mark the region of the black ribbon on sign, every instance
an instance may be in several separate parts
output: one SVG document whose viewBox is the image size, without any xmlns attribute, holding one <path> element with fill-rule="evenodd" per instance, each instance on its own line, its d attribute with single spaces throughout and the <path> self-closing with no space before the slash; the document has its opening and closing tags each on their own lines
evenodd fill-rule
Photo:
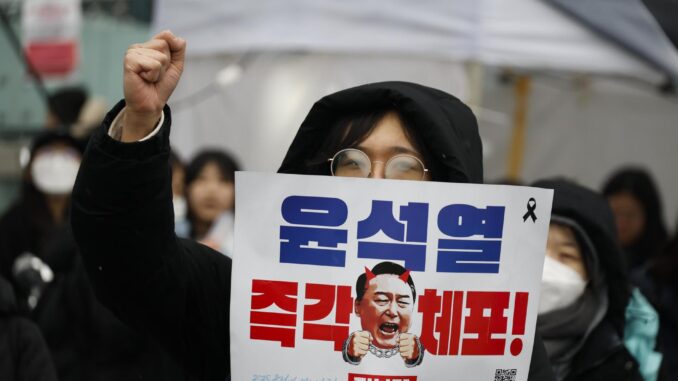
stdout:
<svg viewBox="0 0 678 381">
<path fill-rule="evenodd" d="M 536 209 L 536 201 L 533 197 L 528 200 L 527 207 L 527 211 L 523 217 L 523 221 L 526 222 L 527 218 L 531 218 L 533 222 L 533 223 L 537 221 L 537 216 L 533 213 Z"/>
</svg>

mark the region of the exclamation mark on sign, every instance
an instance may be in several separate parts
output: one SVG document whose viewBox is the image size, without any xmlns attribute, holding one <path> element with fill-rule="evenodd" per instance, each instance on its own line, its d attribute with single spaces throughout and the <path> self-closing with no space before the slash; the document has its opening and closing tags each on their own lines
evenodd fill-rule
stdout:
<svg viewBox="0 0 678 381">
<path fill-rule="evenodd" d="M 512 335 L 524 335 L 525 331 L 526 316 L 528 300 L 528 292 L 517 292 L 515 295 L 514 306 L 514 310 L 512 330 Z M 513 356 L 520 354 L 523 348 L 523 343 L 521 338 L 514 338 L 510 345 L 510 351 Z"/>
</svg>

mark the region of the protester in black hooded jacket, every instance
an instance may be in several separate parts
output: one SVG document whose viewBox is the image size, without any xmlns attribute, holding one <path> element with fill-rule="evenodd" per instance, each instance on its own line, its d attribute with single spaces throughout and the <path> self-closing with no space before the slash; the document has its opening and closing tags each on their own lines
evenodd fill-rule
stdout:
<svg viewBox="0 0 678 381">
<path fill-rule="evenodd" d="M 549 249 L 554 251 L 547 258 L 560 256 L 559 263 L 570 265 L 578 259 L 572 248 L 576 247 L 580 256 L 584 274 L 580 296 L 567 303 L 559 303 L 570 293 L 548 281 L 549 266 L 545 265 L 540 310 L 536 328 L 541 334 L 558 381 L 616 380 L 642 380 L 637 363 L 624 345 L 625 310 L 631 296 L 623 254 L 616 238 L 615 222 L 611 210 L 603 197 L 581 186 L 562 180 L 546 180 L 537 182 L 533 186 L 554 189 L 554 196 L 552 210 L 550 240 L 553 236 L 553 230 L 562 227 L 569 230 L 577 243 L 564 241 L 561 249 L 549 242 Z M 558 283 L 566 287 L 574 283 L 568 279 L 567 284 Z"/>
<path fill-rule="evenodd" d="M 223 381 L 229 375 L 229 314 L 231 259 L 195 242 L 176 238 L 173 227 L 170 169 L 168 165 L 170 125 L 171 115 L 166 103 L 182 72 L 185 42 L 168 32 L 162 32 L 149 42 L 132 47 L 125 60 L 125 100 L 114 107 L 93 137 L 83 160 L 74 191 L 72 219 L 74 232 L 100 299 L 125 321 L 154 333 L 198 379 Z M 430 180 L 482 183 L 482 148 L 474 115 L 461 101 L 441 91 L 410 83 L 387 82 L 362 86 L 327 96 L 316 103 L 300 128 L 279 170 L 283 173 L 331 175 L 328 159 L 340 149 L 360 144 L 383 117 L 393 110 L 405 126 L 405 132 L 430 170 Z M 530 380 L 551 380 L 552 376 L 541 341 L 536 340 Z"/>
</svg>

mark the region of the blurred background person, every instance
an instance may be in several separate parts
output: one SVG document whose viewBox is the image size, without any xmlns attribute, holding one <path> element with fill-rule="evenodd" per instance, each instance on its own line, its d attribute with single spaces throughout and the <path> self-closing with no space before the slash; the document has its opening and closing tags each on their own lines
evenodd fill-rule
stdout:
<svg viewBox="0 0 678 381">
<path fill-rule="evenodd" d="M 107 108 L 106 102 L 102 98 L 90 96 L 86 89 L 81 86 L 69 86 L 67 87 L 61 87 L 49 95 L 47 102 L 47 113 L 45 123 L 46 129 L 61 129 L 67 131 L 76 139 L 80 141 L 84 144 L 93 130 L 98 125 L 105 115 Z"/>
<path fill-rule="evenodd" d="M 45 124 L 46 129 L 56 129 L 65 126 L 70 126 L 74 124 L 78 121 L 80 113 L 88 98 L 88 94 L 84 87 L 77 86 L 71 86 L 67 87 L 63 87 L 53 92 L 48 98 L 47 103 L 48 107 Z"/>
<path fill-rule="evenodd" d="M 229 256 L 232 251 L 233 239 L 233 215 L 235 204 L 235 172 L 239 170 L 239 166 L 233 157 L 221 150 L 205 150 L 198 153 L 191 161 L 186 168 L 185 175 L 185 189 L 187 205 L 187 217 L 184 223 L 176 223 L 175 228 L 178 236 L 198 240 L 219 251 Z"/>
<path fill-rule="evenodd" d="M 605 200 L 594 192 L 563 180 L 537 181 L 533 186 L 554 189 L 554 197 L 542 281 L 537 328 L 541 334 L 557 380 L 643 380 L 639 370 L 639 364 L 625 346 L 624 341 L 626 318 L 626 311 L 631 295 L 621 251 L 617 242 L 613 216 Z"/>
<path fill-rule="evenodd" d="M 87 352 L 86 338 L 91 332 L 91 326 L 85 323 L 78 327 L 73 326 L 86 320 L 81 316 L 87 312 L 87 303 L 81 303 L 79 295 L 83 290 L 76 288 L 69 292 L 69 284 L 75 279 L 63 275 L 69 272 L 73 259 L 73 253 L 60 249 L 72 242 L 68 226 L 70 196 L 82 155 L 82 147 L 73 137 L 59 129 L 51 129 L 40 134 L 32 142 L 29 162 L 25 170 L 20 197 L 0 219 L 0 274 L 12 283 L 19 311 L 38 324 L 50 349 L 54 364 L 61 379 L 68 379 Z"/>
<path fill-rule="evenodd" d="M 651 176 L 646 170 L 638 168 L 623 168 L 614 173 L 607 181 L 603 187 L 602 193 L 607 199 L 614 213 L 619 241 L 624 250 L 629 268 L 633 269 L 641 266 L 649 259 L 661 254 L 665 247 L 668 235 L 663 219 L 662 204 L 656 185 Z"/>
<path fill-rule="evenodd" d="M 48 263 L 51 259 L 46 257 L 47 248 L 60 240 L 66 229 L 71 191 L 78 171 L 82 153 L 82 146 L 68 134 L 54 129 L 42 133 L 34 139 L 31 148 L 30 159 L 24 173 L 20 197 L 0 219 L 0 273 L 13 284 L 18 297 L 20 308 L 26 312 L 35 308 L 45 285 L 53 280 L 54 274 Z"/>
<path fill-rule="evenodd" d="M 658 311 L 660 319 L 659 344 L 665 357 L 663 363 L 668 381 L 678 379 L 678 306 L 676 302 L 678 298 L 678 228 L 663 254 L 651 259 L 647 265 L 632 274 L 633 280 L 650 300 Z"/>
</svg>

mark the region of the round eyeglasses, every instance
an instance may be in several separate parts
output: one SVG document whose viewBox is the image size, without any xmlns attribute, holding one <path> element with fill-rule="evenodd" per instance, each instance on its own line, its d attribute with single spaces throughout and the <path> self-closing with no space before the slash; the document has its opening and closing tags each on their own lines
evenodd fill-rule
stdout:
<svg viewBox="0 0 678 381">
<path fill-rule="evenodd" d="M 331 163 L 331 174 L 334 176 L 368 178 L 372 172 L 372 163 L 384 163 L 380 161 L 371 161 L 368 155 L 360 150 L 352 148 L 347 148 L 336 153 L 333 157 L 327 160 Z M 388 179 L 417 180 L 423 180 L 428 171 L 421 160 L 411 155 L 402 154 L 391 157 L 385 164 L 384 171 L 384 177 Z"/>
</svg>

